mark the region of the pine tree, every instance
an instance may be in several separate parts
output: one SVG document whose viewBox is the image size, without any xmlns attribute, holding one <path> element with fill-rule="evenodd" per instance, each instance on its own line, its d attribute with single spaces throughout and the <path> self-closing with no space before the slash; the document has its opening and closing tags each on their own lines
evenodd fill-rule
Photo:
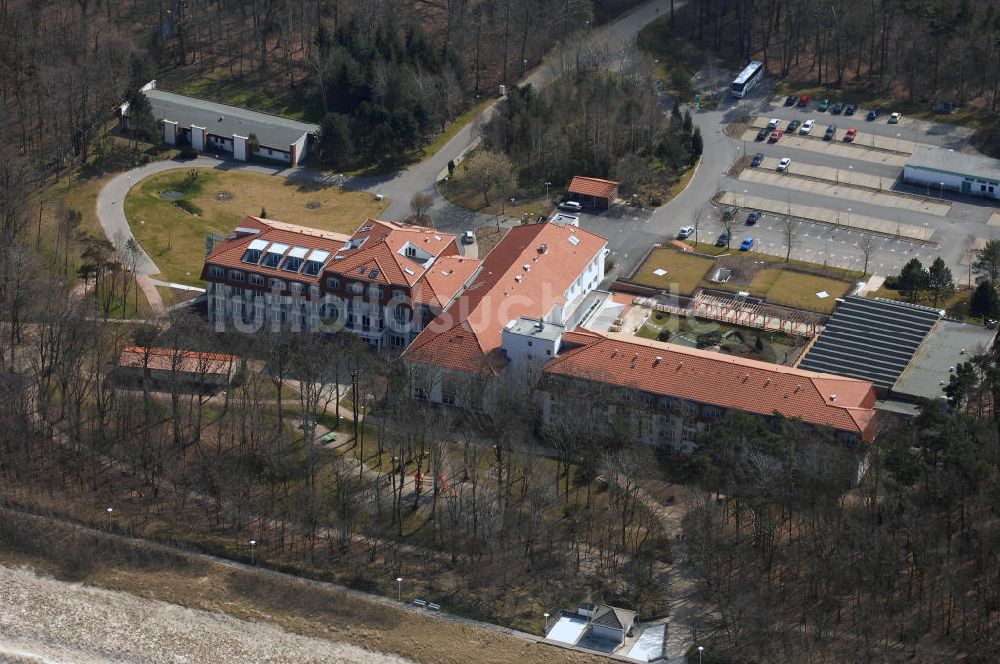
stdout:
<svg viewBox="0 0 1000 664">
<path fill-rule="evenodd" d="M 931 293 L 934 305 L 936 306 L 940 300 L 945 300 L 955 291 L 955 286 L 951 270 L 949 269 L 940 256 L 935 259 L 929 270 L 928 287 Z"/>
<path fill-rule="evenodd" d="M 699 129 L 695 128 L 691 138 L 691 143 L 692 161 L 696 161 L 703 153 L 703 139 Z"/>
<path fill-rule="evenodd" d="M 997 294 L 995 286 L 989 280 L 985 279 L 980 281 L 970 300 L 969 307 L 969 313 L 973 316 L 981 317 L 985 325 L 987 320 L 996 319 L 1000 310 L 1000 299 Z"/>
</svg>

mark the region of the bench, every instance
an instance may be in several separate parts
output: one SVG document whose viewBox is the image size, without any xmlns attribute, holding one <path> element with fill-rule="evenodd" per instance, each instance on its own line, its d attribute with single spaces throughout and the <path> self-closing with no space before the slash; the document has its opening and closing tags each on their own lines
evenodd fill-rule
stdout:
<svg viewBox="0 0 1000 664">
<path fill-rule="evenodd" d="M 420 607 L 425 607 L 427 606 L 427 602 L 425 600 L 421 599 L 414 599 L 412 602 L 413 605 Z"/>
</svg>

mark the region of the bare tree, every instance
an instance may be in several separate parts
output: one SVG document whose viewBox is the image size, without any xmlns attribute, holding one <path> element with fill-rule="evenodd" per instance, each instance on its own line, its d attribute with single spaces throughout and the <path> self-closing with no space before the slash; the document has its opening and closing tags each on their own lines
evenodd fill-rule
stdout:
<svg viewBox="0 0 1000 664">
<path fill-rule="evenodd" d="M 414 216 L 414 222 L 420 225 L 424 225 L 424 219 L 432 206 L 434 201 L 432 196 L 425 192 L 415 192 L 411 198 L 410 202 L 410 206 Z M 428 217 L 427 221 L 430 221 Z"/>
<path fill-rule="evenodd" d="M 700 229 L 704 220 L 704 215 L 703 210 L 699 208 L 692 217 L 692 225 L 694 232 L 694 237 L 696 245 L 699 241 L 699 235 Z"/>
<path fill-rule="evenodd" d="M 862 271 L 867 274 L 867 270 L 871 256 L 875 249 L 876 241 L 875 237 L 871 234 L 863 234 L 859 240 L 858 245 L 864 260 L 864 265 Z"/>
<path fill-rule="evenodd" d="M 789 216 L 787 215 L 780 218 L 780 222 L 782 235 L 785 244 L 786 252 L 785 262 L 789 262 L 791 253 L 798 236 L 797 230 L 797 222 Z"/>
</svg>

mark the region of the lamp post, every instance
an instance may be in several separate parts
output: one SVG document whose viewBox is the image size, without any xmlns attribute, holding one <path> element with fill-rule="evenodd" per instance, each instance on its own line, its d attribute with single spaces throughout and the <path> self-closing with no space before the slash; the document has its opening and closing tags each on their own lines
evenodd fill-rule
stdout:
<svg viewBox="0 0 1000 664">
<path fill-rule="evenodd" d="M 698 646 L 699 660 L 699 664 L 702 664 L 702 654 L 704 650 L 704 646 Z"/>
<path fill-rule="evenodd" d="M 547 181 L 544 182 L 546 199 L 548 200 L 549 196 L 549 188 L 551 184 L 551 182 Z"/>
<path fill-rule="evenodd" d="M 940 190 L 940 197 L 943 198 L 943 190 L 944 182 L 942 181 L 943 182 L 939 182 Z"/>
<path fill-rule="evenodd" d="M 548 625 L 548 621 L 550 614 L 546 611 L 543 615 L 544 619 L 544 623 L 543 636 L 547 636 Z"/>
<path fill-rule="evenodd" d="M 109 522 L 109 532 L 112 528 L 112 523 L 113 507 L 107 507 L 106 510 L 107 514 L 108 512 Z"/>
<path fill-rule="evenodd" d="M 251 561 L 252 565 L 255 565 L 255 547 L 257 542 L 255 539 L 251 539 L 249 542 L 251 553 Z"/>
<path fill-rule="evenodd" d="M 397 601 L 401 603 L 401 587 L 402 577 L 396 577 L 397 587 Z"/>
</svg>

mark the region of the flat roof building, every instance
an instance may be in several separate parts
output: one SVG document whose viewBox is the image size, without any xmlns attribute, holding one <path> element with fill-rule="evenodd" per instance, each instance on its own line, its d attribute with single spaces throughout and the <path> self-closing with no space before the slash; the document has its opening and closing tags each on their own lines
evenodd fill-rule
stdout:
<svg viewBox="0 0 1000 664">
<path fill-rule="evenodd" d="M 141 89 L 150 102 L 154 118 L 163 124 L 163 141 L 169 145 L 189 145 L 198 151 L 212 154 L 224 153 L 238 160 L 246 161 L 254 156 L 296 165 L 306 158 L 312 138 L 319 130 L 319 126 L 270 114 L 158 89 L 154 80 Z M 121 106 L 122 121 L 127 123 L 128 103 Z M 247 142 L 251 135 L 255 136 L 259 145 L 253 149 Z"/>
<path fill-rule="evenodd" d="M 903 179 L 907 183 L 928 187 L 928 193 L 948 191 L 991 198 L 1000 199 L 1000 160 L 994 159 L 981 155 L 964 153 L 944 148 L 928 146 L 917 146 L 904 166 Z"/>
</svg>

